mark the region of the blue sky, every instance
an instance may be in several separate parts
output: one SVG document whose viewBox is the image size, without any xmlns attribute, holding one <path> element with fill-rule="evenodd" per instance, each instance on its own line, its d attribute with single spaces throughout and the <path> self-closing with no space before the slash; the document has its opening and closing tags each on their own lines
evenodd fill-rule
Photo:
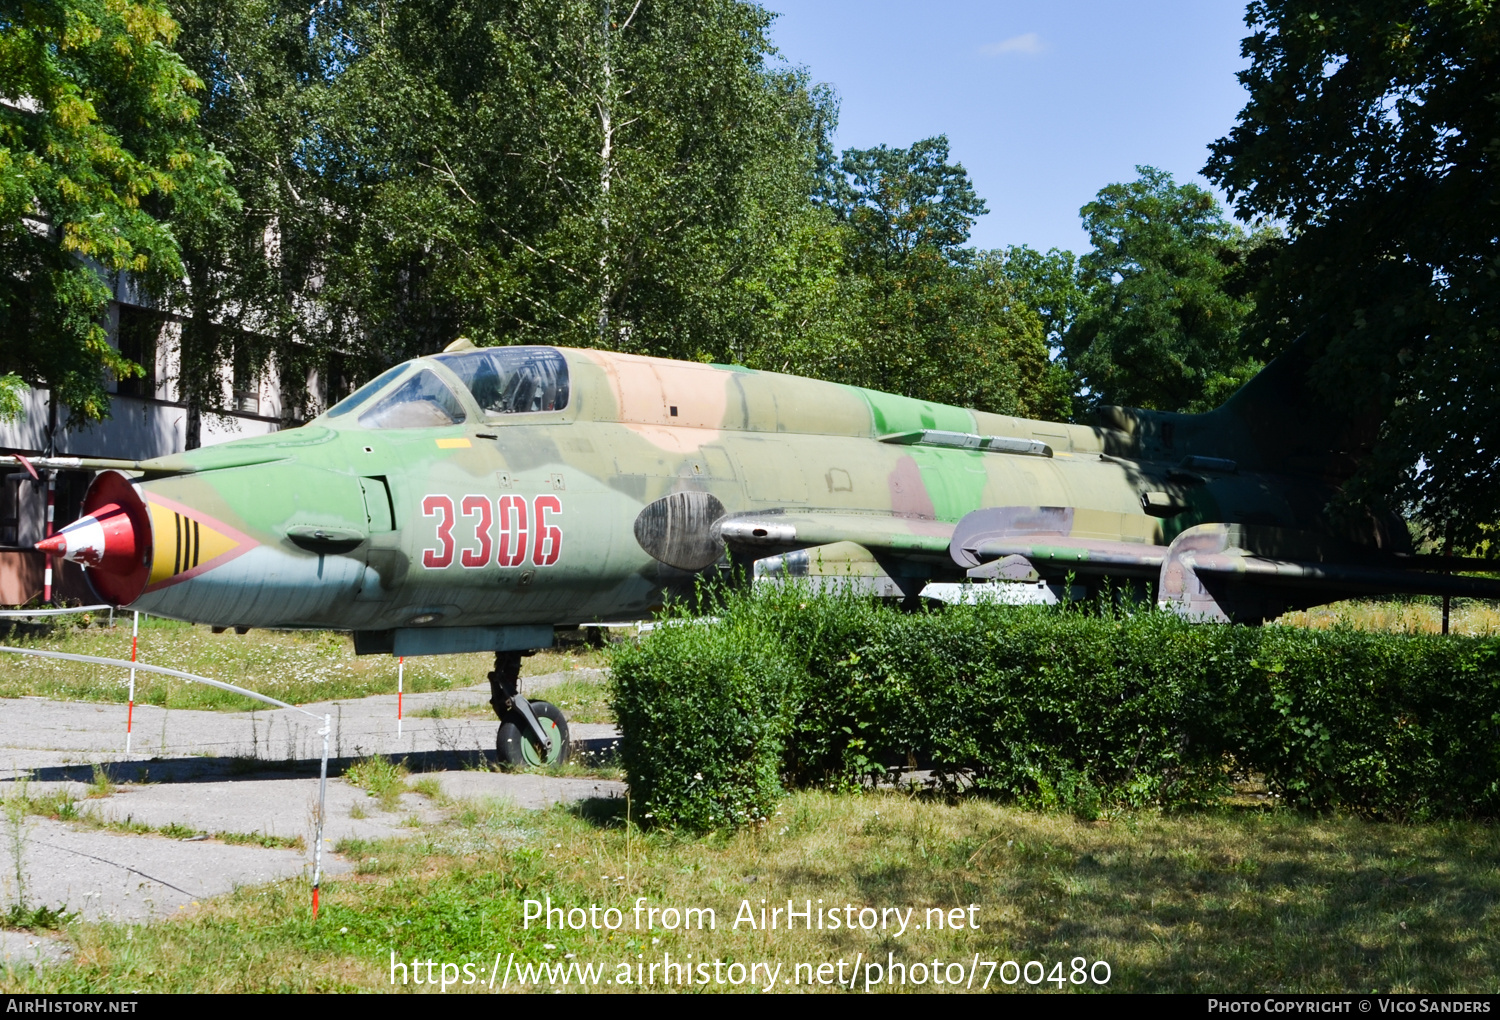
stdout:
<svg viewBox="0 0 1500 1020">
<path fill-rule="evenodd" d="M 1243 3 L 1214 0 L 933 0 L 922 4 L 892 0 L 760 0 L 778 14 L 771 37 L 789 63 L 807 67 L 814 81 L 832 84 L 841 98 L 836 147 L 904 146 L 940 132 L 949 136 L 951 158 L 964 165 L 991 211 L 975 225 L 971 241 L 983 249 L 1016 244 L 1088 250 L 1077 212 L 1106 183 L 1134 179 L 1136 164 L 1154 165 L 1199 185 L 1209 143 L 1228 132 L 1247 96 L 1234 74 L 1246 65 L 1238 50 L 1245 30 Z"/>
</svg>

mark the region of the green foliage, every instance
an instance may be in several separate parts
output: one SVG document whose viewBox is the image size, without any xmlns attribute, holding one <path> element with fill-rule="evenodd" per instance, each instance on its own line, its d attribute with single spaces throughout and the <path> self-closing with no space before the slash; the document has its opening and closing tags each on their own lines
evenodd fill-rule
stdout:
<svg viewBox="0 0 1500 1020">
<path fill-rule="evenodd" d="M 434 352 L 463 332 L 479 343 L 565 343 L 692 359 L 743 360 L 774 339 L 788 340 L 836 304 L 821 286 L 830 223 L 808 200 L 832 102 L 800 73 L 779 68 L 765 34 L 771 15 L 753 5 L 724 0 L 610 6 L 597 1 L 472 0 L 322 7 L 250 0 L 220 4 L 191 0 L 183 5 L 191 63 L 212 87 L 205 118 L 236 158 L 236 183 L 258 211 L 226 235 L 201 234 L 193 243 L 205 295 L 222 314 L 271 338 L 250 360 L 332 368 L 335 388 L 394 359 Z M 214 276 L 220 265 L 236 266 L 237 274 Z M 311 301 L 325 314 L 298 314 Z"/>
<path fill-rule="evenodd" d="M 962 261 L 969 254 L 962 247 L 976 218 L 988 211 L 961 165 L 949 163 L 948 139 L 941 135 L 918 141 L 908 149 L 893 149 L 883 145 L 867 150 L 848 149 L 843 156 L 833 190 L 837 214 L 853 228 L 850 245 L 856 264 L 898 266 L 922 247 Z"/>
<path fill-rule="evenodd" d="M 194 127 L 198 81 L 171 48 L 178 29 L 160 0 L 63 0 L 53 3 L 21 2 L 0 7 L 0 138 L 0 369 L 13 374 L 0 381 L 0 416 L 16 413 L 14 375 L 48 384 L 69 407 L 75 420 L 99 419 L 107 413 L 104 372 L 126 377 L 140 370 L 109 345 L 101 321 L 111 290 L 100 272 L 128 271 L 136 287 L 160 294 L 183 275 L 176 228 L 237 202 L 225 181 L 226 164 Z"/>
<path fill-rule="evenodd" d="M 355 786 L 365 789 L 370 797 L 376 798 L 383 810 L 392 811 L 397 808 L 401 794 L 407 792 L 406 779 L 408 772 L 404 763 L 398 763 L 384 756 L 377 755 L 360 759 L 349 766 L 344 773 L 346 780 Z"/>
<path fill-rule="evenodd" d="M 1288 225 L 1290 241 L 1277 251 L 1257 295 L 1255 329 L 1278 347 L 1311 330 L 1319 359 L 1310 376 L 1326 402 L 1349 416 L 1384 419 L 1349 500 L 1407 506 L 1461 545 L 1474 544 L 1500 515 L 1500 492 L 1492 483 L 1500 434 L 1500 255 L 1495 246 L 1500 227 L 1500 6 L 1492 0 L 1256 0 L 1247 10 L 1248 35 L 1241 50 L 1251 64 L 1241 75 L 1250 97 L 1231 133 L 1215 142 L 1205 173 L 1229 194 L 1240 217 L 1278 218 Z"/>
<path fill-rule="evenodd" d="M 11 905 L 6 912 L 0 915 L 0 928 L 36 931 L 51 931 L 63 929 L 77 916 L 77 912 L 69 912 L 64 903 L 55 908 L 39 905 L 31 908 L 20 902 Z"/>
<path fill-rule="evenodd" d="M 883 777 L 891 767 L 919 764 L 993 795 L 1091 817 L 1107 806 L 1200 805 L 1222 797 L 1233 774 L 1257 774 L 1287 805 L 1316 810 L 1342 808 L 1370 817 L 1416 819 L 1500 815 L 1500 642 L 1487 639 L 1199 625 L 1156 611 L 1120 614 L 982 604 L 911 614 L 881 607 L 848 591 L 816 594 L 793 587 L 723 595 L 714 607 L 716 622 L 690 622 L 682 615 L 619 655 L 615 706 L 627 737 L 624 765 L 633 785 L 646 782 L 657 820 L 702 828 L 754 820 L 768 813 L 778 771 L 789 785 L 842 787 Z M 752 804 L 760 811 L 727 816 L 721 805 Z"/>
<path fill-rule="evenodd" d="M 948 139 L 938 135 L 903 149 L 885 147 L 847 151 L 824 189 L 827 207 L 837 218 L 836 238 L 842 249 L 835 286 L 842 303 L 820 326 L 821 343 L 798 345 L 785 360 L 774 345 L 758 352 L 749 363 L 981 410 L 1041 418 L 1069 417 L 1071 378 L 1050 359 L 1042 320 L 1022 302 L 1000 256 L 963 247 L 974 219 L 986 211 L 961 164 L 949 163 Z"/>
<path fill-rule="evenodd" d="M 1079 261 L 1079 278 L 1086 299 L 1061 340 L 1069 363 L 1088 390 L 1090 403 L 1119 404 L 1160 410 L 1198 412 L 1216 407 L 1263 366 L 1242 338 L 1242 322 L 1252 306 L 1238 280 L 1248 250 L 1259 241 L 1225 219 L 1213 195 L 1194 185 L 1177 185 L 1168 173 L 1141 165 L 1137 182 L 1105 186 L 1081 212 L 1094 249 Z"/>
<path fill-rule="evenodd" d="M 778 646 L 767 646 L 753 616 L 704 626 L 680 611 L 666 614 L 650 638 L 615 653 L 612 674 L 614 711 L 622 732 L 619 753 L 642 818 L 699 831 L 763 822 L 782 793 L 779 776 L 784 744 L 784 715 L 792 674 Z"/>
<path fill-rule="evenodd" d="M 1041 318 L 1048 347 L 1060 349 L 1064 337 L 1083 305 L 1084 294 L 1077 277 L 1077 261 L 1070 251 L 1054 248 L 1043 253 L 1024 245 L 1008 247 L 1003 254 L 1002 272 L 1016 292 L 1018 300 Z"/>
</svg>

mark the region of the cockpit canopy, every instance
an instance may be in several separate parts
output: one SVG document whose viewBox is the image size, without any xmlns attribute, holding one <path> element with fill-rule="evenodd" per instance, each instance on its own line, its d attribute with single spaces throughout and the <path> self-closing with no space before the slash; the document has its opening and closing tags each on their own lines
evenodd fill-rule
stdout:
<svg viewBox="0 0 1500 1020">
<path fill-rule="evenodd" d="M 434 359 L 445 366 L 463 381 L 487 416 L 517 413 L 561 410 L 567 406 L 569 395 L 568 365 L 560 352 L 550 347 L 500 347 L 436 355 Z"/>
<path fill-rule="evenodd" d="M 467 413 L 457 398 L 444 382 L 432 370 L 422 369 L 358 417 L 359 425 L 368 428 L 414 428 L 451 425 L 461 423 L 466 419 Z"/>
<path fill-rule="evenodd" d="M 556 348 L 524 346 L 491 348 L 443 354 L 392 368 L 331 407 L 325 415 L 333 419 L 362 408 L 357 424 L 367 428 L 419 428 L 461 424 L 469 417 L 463 403 L 441 376 L 423 363 L 431 360 L 451 372 L 465 385 L 487 419 L 514 414 L 554 411 L 566 408 L 569 400 L 569 374 L 566 360 Z M 377 400 L 377 396 L 400 379 L 400 384 Z"/>
</svg>

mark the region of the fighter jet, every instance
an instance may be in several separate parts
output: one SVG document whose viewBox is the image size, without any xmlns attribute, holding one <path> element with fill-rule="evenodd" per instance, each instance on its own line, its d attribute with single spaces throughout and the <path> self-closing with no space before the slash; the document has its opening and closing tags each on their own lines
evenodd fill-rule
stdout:
<svg viewBox="0 0 1500 1020">
<path fill-rule="evenodd" d="M 1449 575 L 1473 563 L 1413 555 L 1404 522 L 1390 515 L 1336 523 L 1325 511 L 1368 439 L 1370 423 L 1340 419 L 1305 389 L 1305 357 L 1294 347 L 1212 413 L 1193 415 L 1110 408 L 1097 426 L 1025 420 L 788 375 L 599 351 L 533 346 L 478 348 L 462 339 L 440 353 L 393 367 L 303 426 L 144 462 L 34 461 L 40 467 L 98 467 L 81 518 L 37 547 L 80 563 L 101 601 L 219 628 L 312 628 L 351 631 L 359 654 L 497 653 L 491 679 L 500 757 L 513 762 L 556 760 L 567 748 L 567 721 L 555 707 L 520 694 L 521 654 L 552 645 L 557 629 L 643 617 L 705 573 L 856 586 L 876 597 L 905 599 L 982 592 L 1007 601 L 1050 601 L 1111 578 L 1149 592 L 1164 607 L 1205 620 L 1257 623 L 1296 609 L 1372 591 L 1500 596 L 1500 582 Z"/>
</svg>

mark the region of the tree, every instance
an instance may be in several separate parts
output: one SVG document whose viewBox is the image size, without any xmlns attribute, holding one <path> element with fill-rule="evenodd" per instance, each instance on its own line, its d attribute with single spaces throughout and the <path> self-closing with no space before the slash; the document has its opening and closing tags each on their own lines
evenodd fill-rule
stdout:
<svg viewBox="0 0 1500 1020">
<path fill-rule="evenodd" d="M 103 322 L 114 274 L 126 272 L 132 285 L 160 295 L 183 274 L 176 229 L 237 201 L 225 180 L 226 164 L 194 128 L 198 81 L 170 48 L 178 29 L 158 0 L 58 0 L 46 3 L 11 0 L 0 4 L 0 140 L 0 367 L 10 373 L 0 384 L 12 413 L 22 380 L 49 385 L 75 421 L 98 420 L 108 413 L 105 371 L 121 376 L 140 371 L 108 344 Z"/>
<path fill-rule="evenodd" d="M 1401 505 L 1460 542 L 1477 542 L 1500 513 L 1500 286 L 1500 19 L 1495 0 L 1256 0 L 1246 14 L 1251 33 L 1241 48 L 1252 64 L 1240 75 L 1251 96 L 1231 133 L 1215 142 L 1205 173 L 1229 193 L 1239 216 L 1284 219 L 1290 238 L 1274 255 L 1257 294 L 1254 327 L 1280 347 L 1304 332 L 1316 358 L 1310 377 L 1330 405 L 1352 419 L 1372 413 L 1379 424 L 1362 467 L 1346 490 L 1347 505 Z"/>
<path fill-rule="evenodd" d="M 949 164 L 948 138 L 941 135 L 917 141 L 908 149 L 894 149 L 883 145 L 867 150 L 850 149 L 844 153 L 832 191 L 840 218 L 853 228 L 852 247 L 856 260 L 866 265 L 898 266 L 923 248 L 955 261 L 966 261 L 969 253 L 962 248 L 976 219 L 988 211 L 961 164 Z"/>
<path fill-rule="evenodd" d="M 731 0 L 623 3 L 604 0 L 423 0 L 302 7 L 277 0 L 181 0 L 190 62 L 212 85 L 204 125 L 235 156 L 236 180 L 251 213 L 232 231 L 203 234 L 192 245 L 200 291 L 222 310 L 209 318 L 272 339 L 261 350 L 284 366 L 305 363 L 365 376 L 392 360 L 432 352 L 463 333 L 482 343 L 568 343 L 680 357 L 743 360 L 805 334 L 805 316 L 834 306 L 818 289 L 832 224 L 808 201 L 832 113 L 830 96 L 809 87 L 803 74 L 774 66 L 763 9 Z"/>
<path fill-rule="evenodd" d="M 1177 185 L 1168 173 L 1141 165 L 1137 181 L 1106 186 L 1080 211 L 1094 249 L 1079 260 L 1079 280 L 1084 294 L 1082 304 L 1061 343 L 1092 404 L 1121 404 L 1168 411 L 1205 411 L 1219 404 L 1262 366 L 1252 346 L 1242 341 L 1241 326 L 1251 306 L 1237 280 L 1252 239 L 1225 218 L 1212 195 L 1194 185 Z"/>
<path fill-rule="evenodd" d="M 1084 295 L 1077 273 L 1077 260 L 1071 251 L 1053 248 L 1044 253 L 1024 245 L 1007 247 L 1002 257 L 1002 274 L 1016 292 L 1018 299 L 1041 318 L 1049 348 L 1061 353 L 1064 337 L 1082 308 Z"/>
<path fill-rule="evenodd" d="M 885 147 L 845 151 L 834 180 L 822 190 L 841 227 L 844 251 L 843 286 L 845 311 L 837 344 L 802 369 L 809 374 L 922 398 L 997 412 L 1037 417 L 1065 417 L 1069 414 L 1068 378 L 1049 358 L 1042 320 L 1020 300 L 1000 256 L 963 247 L 975 218 L 986 211 L 961 164 L 950 164 L 947 138 L 937 135 L 905 149 Z"/>
</svg>

